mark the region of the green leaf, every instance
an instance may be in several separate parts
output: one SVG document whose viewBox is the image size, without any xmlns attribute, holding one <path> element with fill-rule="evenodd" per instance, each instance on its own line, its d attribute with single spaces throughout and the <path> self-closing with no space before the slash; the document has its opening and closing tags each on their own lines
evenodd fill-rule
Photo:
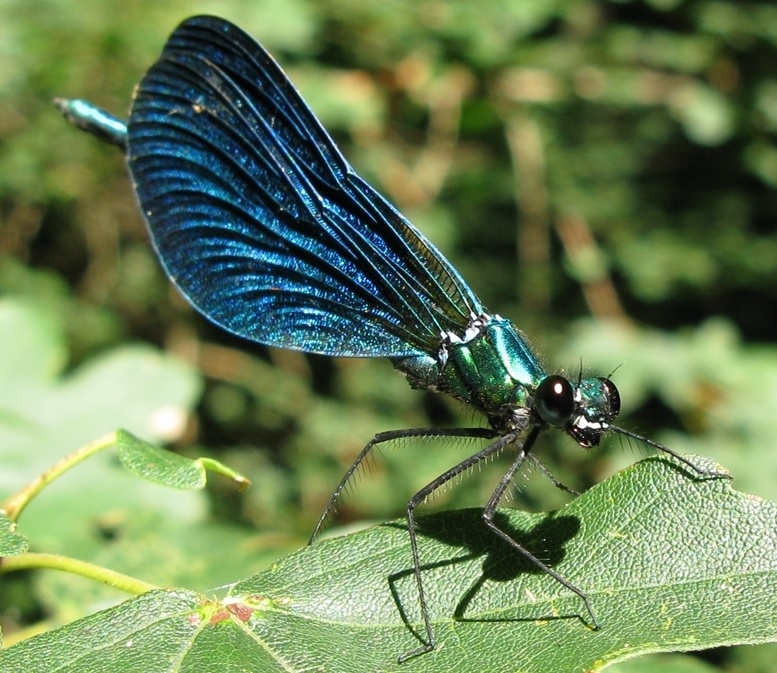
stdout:
<svg viewBox="0 0 777 673">
<path fill-rule="evenodd" d="M 125 346 L 89 359 L 64 375 L 66 344 L 61 323 L 33 302 L 4 297 L 0 302 L 0 414 L 0 493 L 12 493 L 69 453 L 120 426 L 154 440 L 176 438 L 199 393 L 200 384 L 195 371 L 183 363 L 147 346 Z M 106 452 L 91 459 L 51 485 L 24 511 L 23 532 L 41 548 L 56 552 L 82 536 L 92 537 L 94 514 L 125 507 L 129 511 L 156 505 L 170 515 L 189 520 L 206 509 L 205 501 L 144 484 L 117 467 L 114 453 Z M 62 537 L 62 520 L 68 520 L 68 536 Z"/>
<path fill-rule="evenodd" d="M 144 441 L 123 429 L 116 432 L 116 441 L 119 458 L 123 466 L 135 474 L 152 482 L 167 486 L 184 490 L 195 490 L 204 488 L 207 480 L 203 469 L 190 459 L 166 450 Z"/>
<path fill-rule="evenodd" d="M 396 657 L 419 644 L 403 619 L 418 625 L 419 611 L 405 526 L 399 521 L 321 543 L 288 556 L 264 572 L 233 586 L 222 603 L 186 592 L 153 592 L 55 631 L 31 639 L 0 653 L 0 670 L 112 672 L 118 670 L 151 672 L 266 671 L 463 671 L 519 670 L 537 672 L 599 670 L 606 664 L 645 653 L 777 640 L 777 504 L 736 492 L 725 479 L 696 480 L 669 460 L 653 458 L 624 470 L 552 515 L 500 509 L 497 522 L 590 596 L 602 629 L 591 631 L 581 601 L 516 555 L 484 527 L 478 509 L 445 512 L 421 519 L 421 549 L 425 587 L 437 639 L 437 650 L 398 666 Z"/>
<path fill-rule="evenodd" d="M 221 474 L 237 482 L 244 488 L 249 484 L 247 479 L 230 468 L 211 458 L 190 459 L 144 441 L 124 430 L 119 430 L 116 434 L 117 449 L 122 464 L 133 473 L 155 483 L 175 488 L 187 490 L 202 489 L 206 483 L 206 470 Z"/>
<path fill-rule="evenodd" d="M 23 536 L 16 534 L 16 524 L 8 518 L 4 512 L 0 511 L 0 557 L 9 556 L 15 556 L 25 553 L 29 547 L 28 541 Z"/>
<path fill-rule="evenodd" d="M 658 671 L 662 673 L 714 673 L 720 669 L 690 655 L 678 654 L 653 654 L 622 662 L 606 668 L 607 673 L 654 673 Z"/>
<path fill-rule="evenodd" d="M 0 302 L 0 334 L 4 335 L 0 352 L 0 371 L 5 382 L 13 382 L 17 385 L 46 378 L 59 371 L 67 360 L 62 327 L 57 321 L 28 303 L 6 299 Z"/>
</svg>

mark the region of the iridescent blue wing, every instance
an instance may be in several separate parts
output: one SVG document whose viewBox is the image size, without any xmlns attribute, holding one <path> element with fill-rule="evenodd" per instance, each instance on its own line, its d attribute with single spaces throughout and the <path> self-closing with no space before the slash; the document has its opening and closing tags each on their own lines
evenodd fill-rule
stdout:
<svg viewBox="0 0 777 673">
<path fill-rule="evenodd" d="M 471 314 L 482 312 L 480 302 L 448 261 L 390 204 L 354 172 L 276 62 L 259 44 L 231 23 L 211 16 L 187 19 L 172 34 L 160 58 L 143 79 L 135 95 L 128 126 L 128 159 L 139 201 L 165 269 L 192 304 L 213 321 L 236 334 L 266 344 L 332 355 L 398 357 L 438 353 L 440 331 L 462 333 Z"/>
</svg>

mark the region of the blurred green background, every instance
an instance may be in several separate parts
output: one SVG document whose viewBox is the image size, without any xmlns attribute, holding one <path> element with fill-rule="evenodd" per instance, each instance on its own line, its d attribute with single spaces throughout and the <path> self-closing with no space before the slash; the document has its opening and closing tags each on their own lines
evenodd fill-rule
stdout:
<svg viewBox="0 0 777 673">
<path fill-rule="evenodd" d="M 776 499 L 777 321 L 777 4 L 728 0 L 360 0 L 226 0 L 219 2 L 128 0 L 4 0 L 0 9 L 0 347 L 0 485 L 10 494 L 63 454 L 119 425 L 190 455 L 210 454 L 244 472 L 255 484 L 244 496 L 216 478 L 205 495 L 164 493 L 118 476 L 115 461 L 69 475 L 70 482 L 21 520 L 51 549 L 94 558 L 152 580 L 207 586 L 239 578 L 304 542 L 329 494 L 350 462 L 373 433 L 387 429 L 477 423 L 471 412 L 430 394 L 412 391 L 386 361 L 338 360 L 270 349 L 233 339 L 198 316 L 171 288 L 152 253 L 119 152 L 67 126 L 50 103 L 54 96 L 86 98 L 119 115 L 126 115 L 133 87 L 158 55 L 168 34 L 185 16 L 212 12 L 240 25 L 274 54 L 359 172 L 393 201 L 455 264 L 491 311 L 511 318 L 527 334 L 549 368 L 613 374 L 624 400 L 621 424 L 685 452 L 714 456 L 734 473 L 736 488 Z M 410 494 L 476 447 L 447 439 L 389 447 L 361 477 L 340 511 L 339 524 L 361 525 L 401 515 Z M 83 587 L 61 579 L 16 577 L 0 583 L 0 616 L 7 632 L 45 618 L 57 623 L 92 608 Z M 615 439 L 587 454 L 558 432 L 547 435 L 536 452 L 565 484 L 583 490 L 643 453 Z M 439 495 L 434 506 L 483 505 L 504 466 L 497 463 Z M 727 671 L 775 671 L 774 650 L 764 647 L 704 653 L 707 661 Z M 515 493 L 516 506 L 546 511 L 565 499 L 536 474 Z"/>
</svg>

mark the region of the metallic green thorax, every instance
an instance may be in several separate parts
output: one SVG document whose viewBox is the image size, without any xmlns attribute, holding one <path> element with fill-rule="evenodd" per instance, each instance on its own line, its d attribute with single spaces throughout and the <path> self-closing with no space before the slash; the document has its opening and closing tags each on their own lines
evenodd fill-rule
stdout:
<svg viewBox="0 0 777 673">
<path fill-rule="evenodd" d="M 406 374 L 412 387 L 446 393 L 483 411 L 496 427 L 511 426 L 515 410 L 528 410 L 531 404 L 531 393 L 547 374 L 524 338 L 511 322 L 501 317 L 483 314 L 475 319 L 464 335 L 442 334 L 438 357 L 422 356 L 394 360 L 395 367 Z"/>
</svg>

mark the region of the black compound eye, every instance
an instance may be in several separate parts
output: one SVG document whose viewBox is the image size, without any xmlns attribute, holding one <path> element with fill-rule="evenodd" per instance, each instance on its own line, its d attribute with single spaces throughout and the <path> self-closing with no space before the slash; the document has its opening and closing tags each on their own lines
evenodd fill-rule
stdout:
<svg viewBox="0 0 777 673">
<path fill-rule="evenodd" d="M 614 383 L 607 378 L 599 377 L 608 403 L 609 418 L 613 419 L 619 414 L 621 403 L 620 395 L 618 390 Z"/>
<path fill-rule="evenodd" d="M 542 380 L 535 391 L 535 404 L 537 412 L 542 420 L 555 427 L 565 427 L 571 419 L 575 410 L 574 390 L 572 385 L 565 377 L 558 375 L 551 375 Z"/>
</svg>

